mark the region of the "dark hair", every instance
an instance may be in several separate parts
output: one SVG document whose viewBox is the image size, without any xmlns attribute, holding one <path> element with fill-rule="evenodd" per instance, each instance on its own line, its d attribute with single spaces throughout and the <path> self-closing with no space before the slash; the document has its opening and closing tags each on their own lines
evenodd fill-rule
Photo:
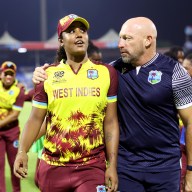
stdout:
<svg viewBox="0 0 192 192">
<path fill-rule="evenodd" d="M 93 42 L 89 40 L 89 43 L 87 51 L 88 57 L 91 57 L 92 54 L 96 52 L 97 53 L 101 53 L 100 49 L 92 43 Z"/>
<path fill-rule="evenodd" d="M 174 59 L 174 60 L 178 61 L 178 56 L 177 56 L 179 51 L 184 52 L 182 47 L 178 46 L 175 46 L 171 47 L 169 51 L 170 55 L 168 55 Z"/>
<path fill-rule="evenodd" d="M 89 44 L 87 52 L 89 58 L 90 57 L 91 57 L 92 54 L 96 52 L 96 53 L 100 53 L 101 52 L 99 48 L 93 45 L 94 46 L 90 46 Z"/>
<path fill-rule="evenodd" d="M 56 56 L 54 61 L 55 63 L 59 63 L 63 58 L 64 62 L 68 59 L 67 58 L 65 50 L 62 46 L 60 46 L 56 53 Z"/>
<path fill-rule="evenodd" d="M 168 56 L 172 58 L 173 58 L 172 53 L 170 51 L 166 51 L 165 53 L 164 51 L 164 55 Z"/>
<path fill-rule="evenodd" d="M 192 61 L 192 53 L 191 53 L 187 55 L 186 55 L 185 59 L 187 59 L 191 61 Z"/>
<path fill-rule="evenodd" d="M 189 60 L 190 64 L 191 67 L 192 65 L 192 53 L 189 53 L 189 55 L 188 53 L 184 59 L 185 61 L 185 59 Z"/>
<path fill-rule="evenodd" d="M 176 61 L 178 61 L 179 57 L 178 59 L 178 52 L 180 51 L 184 53 L 184 51 L 182 47 L 178 46 L 175 46 L 171 47 L 168 51 L 164 53 L 164 55 L 168 56 Z"/>
</svg>

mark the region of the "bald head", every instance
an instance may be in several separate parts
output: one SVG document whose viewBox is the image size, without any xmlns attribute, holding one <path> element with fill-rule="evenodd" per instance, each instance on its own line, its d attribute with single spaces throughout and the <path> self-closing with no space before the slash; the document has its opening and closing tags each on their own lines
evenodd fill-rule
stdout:
<svg viewBox="0 0 192 192">
<path fill-rule="evenodd" d="M 157 31 L 155 26 L 153 22 L 149 19 L 145 17 L 136 17 L 134 18 L 128 19 L 122 26 L 121 30 L 119 35 L 120 35 L 119 47 L 122 54 L 122 58 L 124 62 L 130 62 L 134 65 L 142 65 L 154 57 L 156 53 L 156 45 Z"/>
<path fill-rule="evenodd" d="M 128 20 L 123 24 L 122 29 L 122 30 L 124 29 L 136 34 L 138 34 L 146 36 L 146 35 L 151 36 L 156 39 L 157 37 L 157 31 L 155 26 L 153 22 L 149 19 L 145 17 L 134 17 L 136 18 L 132 18 Z"/>
</svg>

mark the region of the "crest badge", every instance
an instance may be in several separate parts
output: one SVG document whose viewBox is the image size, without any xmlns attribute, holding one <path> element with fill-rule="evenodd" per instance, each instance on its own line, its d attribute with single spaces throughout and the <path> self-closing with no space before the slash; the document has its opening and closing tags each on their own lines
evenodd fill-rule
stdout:
<svg viewBox="0 0 192 192">
<path fill-rule="evenodd" d="M 91 69 L 87 70 L 87 76 L 88 78 L 93 80 L 98 78 L 98 71 L 95 69 Z"/>
<path fill-rule="evenodd" d="M 10 90 L 9 93 L 9 95 L 14 95 L 14 91 L 12 90 Z"/>
<path fill-rule="evenodd" d="M 16 139 L 13 143 L 14 148 L 18 148 L 19 144 L 19 141 L 17 140 Z"/>
<path fill-rule="evenodd" d="M 156 84 L 160 82 L 161 80 L 162 72 L 160 71 L 154 70 L 156 71 L 150 71 L 149 74 L 148 78 L 148 82 L 152 84 Z"/>
<path fill-rule="evenodd" d="M 106 189 L 104 185 L 100 185 L 96 187 L 97 191 L 98 192 L 106 192 Z"/>
</svg>

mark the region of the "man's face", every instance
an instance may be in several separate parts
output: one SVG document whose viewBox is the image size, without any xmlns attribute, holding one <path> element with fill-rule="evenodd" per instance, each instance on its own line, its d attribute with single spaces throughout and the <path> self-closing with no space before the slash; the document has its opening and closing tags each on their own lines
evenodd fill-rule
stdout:
<svg viewBox="0 0 192 192">
<path fill-rule="evenodd" d="M 120 32 L 120 38 L 118 46 L 120 50 L 122 59 L 125 63 L 129 63 L 134 64 L 143 53 L 144 47 L 143 38 L 142 34 L 141 34 L 136 30 L 132 27 L 129 28 L 129 26 L 125 25 L 124 24 Z"/>
<path fill-rule="evenodd" d="M 11 86 L 13 84 L 15 80 L 15 73 L 11 71 L 4 71 L 6 72 L 2 72 L 1 75 L 1 80 L 4 86 L 7 87 Z"/>
</svg>

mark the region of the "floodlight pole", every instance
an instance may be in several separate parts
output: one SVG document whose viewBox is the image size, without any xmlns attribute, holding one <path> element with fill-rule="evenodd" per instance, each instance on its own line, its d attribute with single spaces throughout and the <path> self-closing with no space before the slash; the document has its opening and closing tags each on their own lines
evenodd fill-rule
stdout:
<svg viewBox="0 0 192 192">
<path fill-rule="evenodd" d="M 47 4 L 46 0 L 40 0 L 40 21 L 41 37 L 41 41 L 46 41 L 47 39 L 47 13 L 46 4 Z"/>
<path fill-rule="evenodd" d="M 44 41 L 48 40 L 47 39 L 47 8 L 46 4 L 47 4 L 46 0 L 40 0 L 40 29 L 41 39 L 39 40 Z M 40 66 L 40 51 L 38 50 L 36 51 L 35 52 L 35 64 L 36 68 L 38 66 Z"/>
</svg>

